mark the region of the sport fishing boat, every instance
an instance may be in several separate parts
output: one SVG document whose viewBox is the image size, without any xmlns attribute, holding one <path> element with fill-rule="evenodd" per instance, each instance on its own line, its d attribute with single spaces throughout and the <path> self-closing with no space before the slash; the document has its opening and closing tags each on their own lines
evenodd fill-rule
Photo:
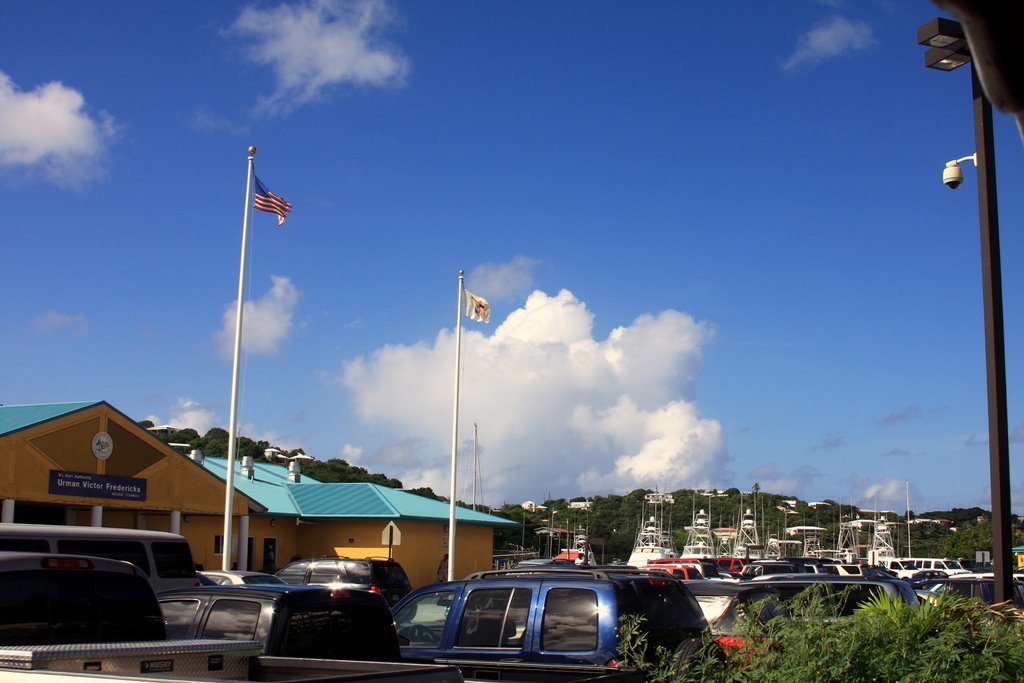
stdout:
<svg viewBox="0 0 1024 683">
<path fill-rule="evenodd" d="M 709 518 L 704 509 L 700 509 L 694 516 L 691 526 L 687 527 L 688 535 L 683 550 L 683 557 L 698 557 L 713 556 L 715 552 Z"/>
<path fill-rule="evenodd" d="M 563 549 L 555 556 L 551 559 L 558 560 L 566 560 L 571 561 L 578 565 L 597 565 L 596 558 L 585 533 L 579 530 L 573 535 L 572 547 Z"/>
<path fill-rule="evenodd" d="M 673 542 L 671 530 L 666 528 L 664 524 L 664 505 L 675 503 L 672 494 L 650 493 L 645 496 L 645 511 L 649 510 L 651 514 L 646 522 L 642 523 L 639 528 L 632 552 L 627 560 L 627 565 L 640 567 L 645 566 L 652 560 L 677 558 L 679 555 Z"/>
</svg>

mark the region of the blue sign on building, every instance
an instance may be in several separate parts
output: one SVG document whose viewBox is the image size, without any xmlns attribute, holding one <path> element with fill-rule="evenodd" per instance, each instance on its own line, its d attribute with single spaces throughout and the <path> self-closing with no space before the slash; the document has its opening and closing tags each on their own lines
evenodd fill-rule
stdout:
<svg viewBox="0 0 1024 683">
<path fill-rule="evenodd" d="M 146 479 L 58 470 L 50 470 L 49 493 L 111 499 L 133 500 L 144 501 L 146 497 Z"/>
</svg>

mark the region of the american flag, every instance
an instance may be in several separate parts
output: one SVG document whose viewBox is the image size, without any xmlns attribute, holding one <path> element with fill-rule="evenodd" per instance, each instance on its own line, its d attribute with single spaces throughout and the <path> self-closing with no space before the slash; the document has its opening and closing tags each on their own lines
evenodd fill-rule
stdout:
<svg viewBox="0 0 1024 683">
<path fill-rule="evenodd" d="M 278 226 L 283 225 L 286 219 L 287 214 L 291 211 L 292 205 L 283 198 L 272 193 L 267 188 L 258 178 L 254 176 L 256 185 L 254 199 L 254 208 L 259 210 L 276 214 L 278 217 Z"/>
</svg>

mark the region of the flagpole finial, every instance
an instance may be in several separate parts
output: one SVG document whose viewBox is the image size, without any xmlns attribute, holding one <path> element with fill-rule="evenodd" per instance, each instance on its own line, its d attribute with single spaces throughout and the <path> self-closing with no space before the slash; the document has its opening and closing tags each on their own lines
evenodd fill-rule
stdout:
<svg viewBox="0 0 1024 683">
<path fill-rule="evenodd" d="M 459 275 L 460 277 L 464 276 L 464 272 L 461 268 L 459 271 Z"/>
<path fill-rule="evenodd" d="M 248 150 L 249 155 L 255 155 L 256 151 L 257 151 L 255 146 L 249 145 Z"/>
</svg>

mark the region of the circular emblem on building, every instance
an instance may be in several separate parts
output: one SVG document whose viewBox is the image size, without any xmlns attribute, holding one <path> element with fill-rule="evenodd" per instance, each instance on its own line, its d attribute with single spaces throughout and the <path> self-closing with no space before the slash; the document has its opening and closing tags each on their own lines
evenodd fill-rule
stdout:
<svg viewBox="0 0 1024 683">
<path fill-rule="evenodd" d="M 109 458 L 113 449 L 113 440 L 109 434 L 105 432 L 99 432 L 92 438 L 92 451 L 96 458 L 100 460 L 105 460 Z"/>
</svg>

